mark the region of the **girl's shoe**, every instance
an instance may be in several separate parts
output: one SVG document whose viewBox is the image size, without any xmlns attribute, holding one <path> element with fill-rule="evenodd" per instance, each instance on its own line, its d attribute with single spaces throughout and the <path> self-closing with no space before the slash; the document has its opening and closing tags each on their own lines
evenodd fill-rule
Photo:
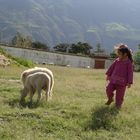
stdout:
<svg viewBox="0 0 140 140">
<path fill-rule="evenodd" d="M 116 105 L 116 108 L 120 110 L 121 109 L 121 105 Z"/>
<path fill-rule="evenodd" d="M 113 101 L 113 99 L 109 100 L 104 104 L 106 105 L 110 105 Z"/>
</svg>

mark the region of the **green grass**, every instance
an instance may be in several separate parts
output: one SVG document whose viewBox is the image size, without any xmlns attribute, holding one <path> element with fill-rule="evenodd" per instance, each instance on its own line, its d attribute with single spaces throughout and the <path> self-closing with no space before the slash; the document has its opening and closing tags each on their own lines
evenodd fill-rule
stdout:
<svg viewBox="0 0 140 140">
<path fill-rule="evenodd" d="M 54 66 L 49 67 L 53 72 L 55 76 L 55 84 L 53 96 L 53 100 L 49 102 L 45 102 L 45 97 L 38 106 L 33 104 L 32 108 L 28 108 L 28 97 L 26 100 L 27 103 L 22 107 L 18 104 L 19 95 L 19 91 L 22 87 L 21 83 L 18 81 L 21 73 L 25 68 L 15 66 L 11 66 L 13 67 L 0 68 L 0 140 L 133 140 L 139 140 L 140 134 L 140 102 L 139 97 L 140 85 L 139 87 L 140 79 L 140 73 L 135 73 L 135 83 L 133 87 L 127 91 L 123 108 L 119 111 L 115 109 L 114 105 L 107 107 L 104 104 L 106 100 L 105 89 L 105 81 L 104 70 L 91 70 L 71 68 L 60 67 Z M 34 97 L 34 103 L 36 99 Z"/>
</svg>

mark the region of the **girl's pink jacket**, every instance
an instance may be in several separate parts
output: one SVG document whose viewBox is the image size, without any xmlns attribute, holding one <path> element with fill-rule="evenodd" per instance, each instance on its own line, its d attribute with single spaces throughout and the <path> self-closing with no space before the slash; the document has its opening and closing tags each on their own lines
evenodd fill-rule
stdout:
<svg viewBox="0 0 140 140">
<path fill-rule="evenodd" d="M 133 71 L 134 67 L 132 63 L 129 59 L 125 60 L 121 60 L 118 58 L 117 58 L 110 67 L 107 71 L 106 74 L 108 76 L 111 83 L 123 86 L 126 86 L 128 84 L 133 84 Z"/>
</svg>

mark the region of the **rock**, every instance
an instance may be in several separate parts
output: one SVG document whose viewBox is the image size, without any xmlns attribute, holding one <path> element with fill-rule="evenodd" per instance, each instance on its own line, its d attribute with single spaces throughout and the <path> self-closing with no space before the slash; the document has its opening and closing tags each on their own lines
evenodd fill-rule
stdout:
<svg viewBox="0 0 140 140">
<path fill-rule="evenodd" d="M 5 67 L 10 65 L 11 63 L 10 59 L 6 58 L 5 56 L 0 54 L 0 66 Z"/>
</svg>

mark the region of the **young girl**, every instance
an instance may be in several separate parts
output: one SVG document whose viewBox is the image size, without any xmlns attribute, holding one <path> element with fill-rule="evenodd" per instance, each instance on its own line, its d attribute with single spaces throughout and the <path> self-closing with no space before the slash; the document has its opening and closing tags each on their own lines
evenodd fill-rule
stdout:
<svg viewBox="0 0 140 140">
<path fill-rule="evenodd" d="M 116 92 L 115 103 L 117 108 L 121 108 L 121 104 L 122 105 L 125 93 L 126 87 L 130 88 L 133 83 L 133 62 L 131 50 L 129 49 L 127 45 L 122 44 L 115 48 L 116 52 L 117 50 L 117 55 L 118 57 L 110 67 L 107 71 L 106 73 L 107 77 L 106 80 L 110 82 L 109 83 L 107 87 L 106 86 L 106 91 L 108 99 L 108 102 L 107 100 L 106 105 L 110 105 L 113 101 L 114 93 L 115 90 Z"/>
</svg>

